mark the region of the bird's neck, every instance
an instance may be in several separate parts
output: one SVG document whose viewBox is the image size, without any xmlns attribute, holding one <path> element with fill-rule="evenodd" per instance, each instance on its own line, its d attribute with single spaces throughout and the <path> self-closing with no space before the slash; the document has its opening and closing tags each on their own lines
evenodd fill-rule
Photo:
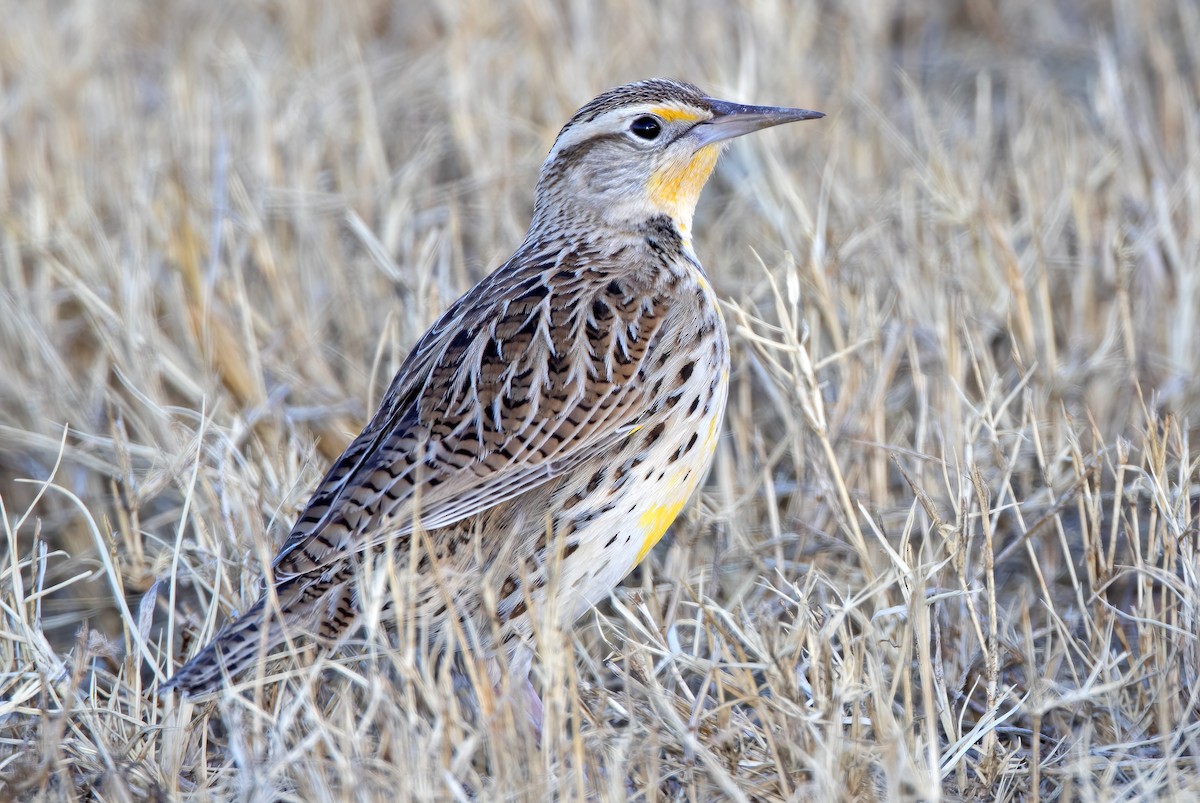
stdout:
<svg viewBox="0 0 1200 803">
<path fill-rule="evenodd" d="M 681 276 L 701 270 L 690 241 L 670 216 L 656 213 L 637 221 L 614 223 L 597 220 L 535 220 L 521 248 L 527 257 L 541 263 L 556 263 L 583 255 L 596 264 L 624 265 L 633 270 L 643 270 L 655 273 L 660 271 Z"/>
<path fill-rule="evenodd" d="M 680 220 L 677 216 L 655 209 L 620 210 L 625 213 L 567 202 L 537 206 L 525 240 L 525 245 L 550 244 L 553 250 L 567 249 L 586 252 L 639 250 L 643 248 L 665 255 L 679 254 L 694 258 L 689 220 Z"/>
</svg>

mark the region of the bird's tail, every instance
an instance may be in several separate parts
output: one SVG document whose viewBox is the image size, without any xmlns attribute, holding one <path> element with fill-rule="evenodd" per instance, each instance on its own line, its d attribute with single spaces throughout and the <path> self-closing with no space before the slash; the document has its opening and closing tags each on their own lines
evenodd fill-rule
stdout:
<svg viewBox="0 0 1200 803">
<path fill-rule="evenodd" d="M 272 614 L 268 622 L 266 597 L 261 597 L 254 605 L 235 620 L 226 624 L 204 648 L 174 674 L 161 688 L 177 688 L 186 697 L 196 697 L 216 691 L 225 684 L 226 678 L 235 679 L 258 660 L 283 642 L 283 629 L 278 616 Z"/>
<path fill-rule="evenodd" d="M 352 598 L 351 572 L 343 570 L 326 579 L 295 578 L 276 587 L 278 610 L 271 607 L 265 595 L 235 620 L 226 624 L 204 648 L 173 675 L 161 688 L 177 688 L 186 697 L 198 697 L 217 691 L 229 680 L 238 678 L 292 636 L 316 635 L 320 646 L 326 647 L 335 642 L 354 625 Z"/>
</svg>

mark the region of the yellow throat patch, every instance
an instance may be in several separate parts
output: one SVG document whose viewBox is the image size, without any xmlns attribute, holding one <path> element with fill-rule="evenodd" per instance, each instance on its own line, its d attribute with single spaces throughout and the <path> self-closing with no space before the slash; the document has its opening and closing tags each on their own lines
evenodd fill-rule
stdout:
<svg viewBox="0 0 1200 803">
<path fill-rule="evenodd" d="M 701 192 L 716 165 L 721 149 L 719 142 L 702 147 L 692 154 L 690 159 L 671 162 L 651 175 L 647 185 L 648 196 L 652 203 L 670 216 L 685 234 L 689 231 L 695 207 Z"/>
</svg>

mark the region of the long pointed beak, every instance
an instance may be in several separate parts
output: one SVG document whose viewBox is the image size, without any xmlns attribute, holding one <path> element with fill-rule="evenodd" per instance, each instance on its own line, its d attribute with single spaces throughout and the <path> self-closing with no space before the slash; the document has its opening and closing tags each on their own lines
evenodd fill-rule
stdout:
<svg viewBox="0 0 1200 803">
<path fill-rule="evenodd" d="M 689 134 L 699 139 L 698 147 L 729 139 L 781 124 L 825 117 L 823 112 L 795 108 L 745 105 L 709 98 L 714 117 L 696 125 Z"/>
</svg>

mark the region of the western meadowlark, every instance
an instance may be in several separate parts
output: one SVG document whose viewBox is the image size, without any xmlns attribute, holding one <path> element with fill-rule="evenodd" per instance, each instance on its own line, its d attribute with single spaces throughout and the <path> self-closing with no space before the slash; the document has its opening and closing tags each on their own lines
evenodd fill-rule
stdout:
<svg viewBox="0 0 1200 803">
<path fill-rule="evenodd" d="M 690 84 L 656 78 L 608 90 L 580 109 L 561 130 L 539 174 L 532 224 L 515 254 L 452 305 L 414 346 L 368 425 L 325 475 L 271 566 L 269 593 L 224 628 L 167 683 L 192 696 L 213 691 L 293 635 L 314 635 L 319 645 L 336 643 L 358 620 L 363 563 L 387 551 L 410 584 L 399 617 L 416 624 L 431 643 L 475 650 L 493 662 L 503 656 L 516 677 L 527 678 L 532 656 L 532 613 L 547 601 L 564 627 L 608 595 L 664 534 L 701 480 L 714 452 L 727 395 L 729 347 L 718 303 L 693 250 L 691 226 L 697 199 L 728 139 L 771 126 L 824 116 L 809 110 L 742 105 L 710 98 Z"/>
</svg>

